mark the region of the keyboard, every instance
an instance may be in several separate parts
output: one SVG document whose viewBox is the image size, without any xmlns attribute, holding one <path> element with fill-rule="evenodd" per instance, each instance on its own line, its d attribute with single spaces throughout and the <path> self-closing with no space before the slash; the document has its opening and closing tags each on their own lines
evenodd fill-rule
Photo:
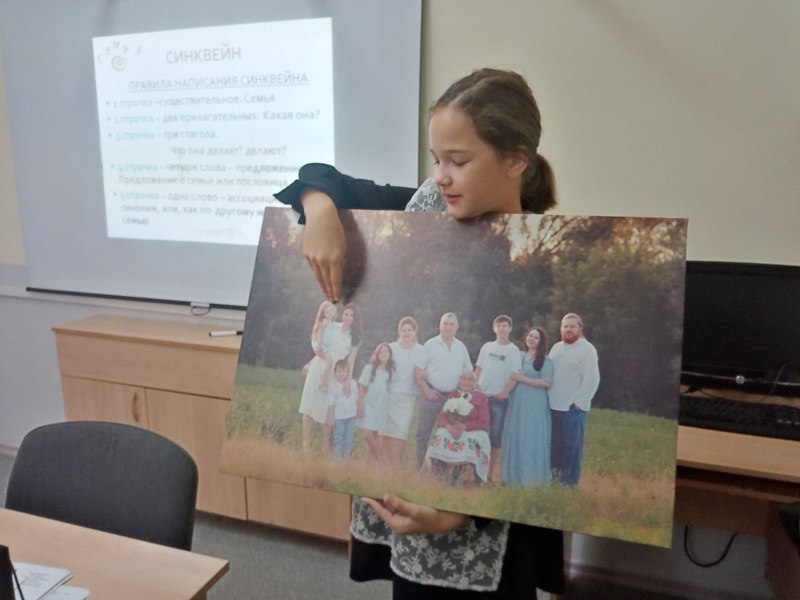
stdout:
<svg viewBox="0 0 800 600">
<path fill-rule="evenodd" d="M 800 406 L 795 406 L 762 402 L 753 402 L 733 400 L 722 398 L 681 394 L 679 402 L 679 424 L 689 426 L 760 436 L 800 441 Z"/>
</svg>

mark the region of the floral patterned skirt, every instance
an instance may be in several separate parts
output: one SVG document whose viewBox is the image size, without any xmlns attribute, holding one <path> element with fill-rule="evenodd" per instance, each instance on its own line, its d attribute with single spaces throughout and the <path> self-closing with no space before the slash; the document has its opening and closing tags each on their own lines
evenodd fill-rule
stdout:
<svg viewBox="0 0 800 600">
<path fill-rule="evenodd" d="M 473 464 L 477 475 L 483 482 L 487 482 L 491 446 L 488 434 L 481 430 L 463 432 L 458 439 L 453 438 L 449 431 L 443 427 L 436 429 L 426 454 L 426 459 L 436 459 L 451 464 Z"/>
</svg>

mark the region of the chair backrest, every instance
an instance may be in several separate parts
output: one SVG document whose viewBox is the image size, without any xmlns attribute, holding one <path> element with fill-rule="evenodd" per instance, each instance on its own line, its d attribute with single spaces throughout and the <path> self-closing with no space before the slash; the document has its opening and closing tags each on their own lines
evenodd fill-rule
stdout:
<svg viewBox="0 0 800 600">
<path fill-rule="evenodd" d="M 197 467 L 190 455 L 181 447 L 159 434 L 135 426 L 106 422 L 76 421 L 43 426 L 30 431 L 22 441 L 8 481 L 6 503 L 7 508 L 186 550 L 191 549 L 198 479 Z"/>
</svg>

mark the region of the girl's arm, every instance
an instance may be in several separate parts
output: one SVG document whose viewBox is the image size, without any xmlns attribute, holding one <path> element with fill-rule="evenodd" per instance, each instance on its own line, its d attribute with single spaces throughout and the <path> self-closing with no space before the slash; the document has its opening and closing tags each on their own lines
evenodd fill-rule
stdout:
<svg viewBox="0 0 800 600">
<path fill-rule="evenodd" d="M 315 350 L 317 355 L 330 363 L 331 358 L 329 353 L 325 351 L 322 341 L 324 334 L 325 330 L 329 324 L 329 319 L 323 319 L 317 331 L 317 339 L 315 343 Z"/>
<path fill-rule="evenodd" d="M 323 292 L 330 301 L 337 302 L 341 296 L 343 263 L 346 250 L 346 243 L 343 228 L 336 209 L 331 198 L 323 192 L 310 188 L 302 192 L 301 201 L 306 217 L 306 227 L 303 237 L 303 253 Z"/>
<path fill-rule="evenodd" d="M 310 163 L 301 167 L 296 180 L 286 188 L 275 194 L 276 199 L 291 206 L 300 214 L 300 224 L 306 222 L 307 217 L 302 199 L 303 192 L 311 188 L 323 193 L 330 199 L 337 209 L 403 210 L 417 188 L 375 184 L 372 180 L 359 179 L 343 174 L 332 166 L 320 163 Z"/>
<path fill-rule="evenodd" d="M 348 354 L 347 359 L 350 374 L 354 372 L 355 359 L 358 352 L 359 346 L 352 346 Z M 349 389 L 348 392 L 349 394 Z"/>
<path fill-rule="evenodd" d="M 366 395 L 368 390 L 365 385 L 359 384 L 358 387 L 357 410 L 357 417 L 362 419 L 365 415 L 365 404 L 364 399 Z"/>
<path fill-rule="evenodd" d="M 297 180 L 275 195 L 278 200 L 293 207 L 300 215 L 300 223 L 306 223 L 306 230 L 303 241 L 303 252 L 325 295 L 332 301 L 338 301 L 341 295 L 342 277 L 342 267 L 346 251 L 346 242 L 342 225 L 336 209 L 403 210 L 415 189 L 385 185 L 381 186 L 369 180 L 356 179 L 341 173 L 331 166 L 312 162 L 301 168 Z"/>
</svg>

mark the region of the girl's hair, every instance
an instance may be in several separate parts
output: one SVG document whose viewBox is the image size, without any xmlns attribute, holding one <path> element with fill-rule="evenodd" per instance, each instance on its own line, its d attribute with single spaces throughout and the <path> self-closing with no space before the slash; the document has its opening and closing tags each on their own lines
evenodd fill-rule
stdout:
<svg viewBox="0 0 800 600">
<path fill-rule="evenodd" d="M 405 316 L 399 321 L 397 331 L 399 340 L 400 335 L 400 331 L 404 325 L 410 325 L 413 329 L 415 333 L 414 340 L 416 343 L 417 339 L 417 335 L 419 328 L 417 321 L 413 317 L 409 316 Z"/>
<path fill-rule="evenodd" d="M 350 303 L 344 306 L 343 313 L 349 309 L 353 311 L 353 320 L 350 331 L 351 335 L 351 346 L 360 346 L 361 336 L 363 329 L 363 325 L 361 312 L 357 305 L 353 303 Z"/>
<path fill-rule="evenodd" d="M 538 372 L 542 369 L 548 350 L 548 336 L 544 329 L 537 327 L 530 327 L 525 333 L 522 339 L 523 351 L 528 352 L 527 339 L 528 335 L 534 330 L 539 332 L 540 337 L 539 344 L 537 348 L 533 364 L 533 368 Z"/>
<path fill-rule="evenodd" d="M 556 205 L 555 177 L 549 163 L 537 153 L 542 129 L 539 109 L 531 90 L 524 78 L 516 72 L 487 68 L 475 71 L 452 84 L 430 109 L 431 114 L 440 108 L 451 106 L 462 109 L 472 118 L 477 134 L 481 140 L 493 147 L 502 156 L 509 156 L 523 151 L 529 163 L 522 176 L 521 203 L 523 211 L 542 213 Z"/>
<path fill-rule="evenodd" d="M 325 314 L 330 307 L 335 307 L 335 305 L 328 300 L 322 302 L 318 310 L 312 330 L 311 337 L 312 341 L 317 341 L 319 338 L 321 325 L 325 318 Z"/>
<path fill-rule="evenodd" d="M 385 368 L 388 374 L 388 380 L 390 382 L 395 369 L 391 348 L 388 343 L 382 342 L 377 345 L 369 360 L 369 364 L 372 365 L 371 373 L 368 384 L 372 384 L 375 378 L 378 366 L 380 361 L 378 355 L 383 347 L 387 348 L 389 354 L 389 358 L 386 364 Z"/>
</svg>

